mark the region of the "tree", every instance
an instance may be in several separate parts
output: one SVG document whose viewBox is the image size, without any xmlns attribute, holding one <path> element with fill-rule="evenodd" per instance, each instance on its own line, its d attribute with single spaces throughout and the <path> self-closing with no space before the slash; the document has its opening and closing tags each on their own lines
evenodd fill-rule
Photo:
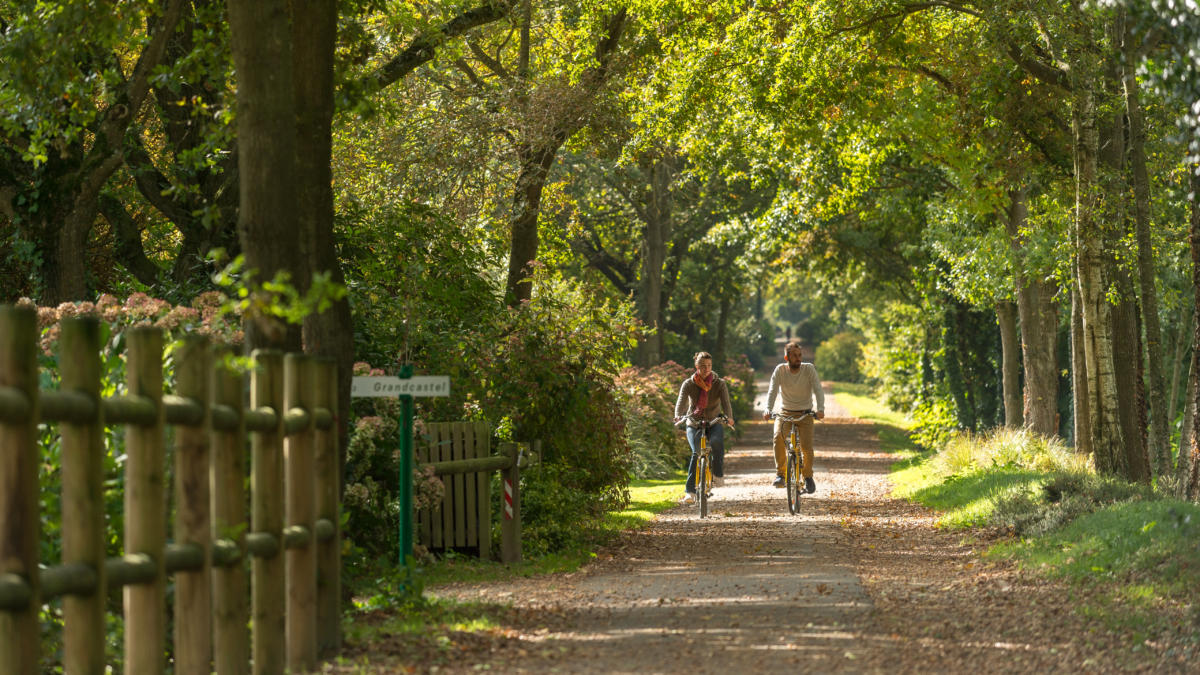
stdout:
<svg viewBox="0 0 1200 675">
<path fill-rule="evenodd" d="M 101 193 L 106 183 L 123 162 L 127 131 L 140 115 L 151 86 L 151 75 L 162 61 L 166 46 L 187 4 L 182 0 L 130 3 L 120 12 L 97 17 L 90 2 L 62 2 L 50 13 L 25 5 L 6 19 L 0 64 L 4 106 L 8 111 L 0 125 L 4 146 L 0 159 L 0 194 L 23 239 L 32 243 L 43 304 L 55 305 L 62 301 L 86 299 L 89 294 L 86 264 L 88 240 L 100 209 Z M 131 69 L 117 54 L 127 49 L 134 55 Z"/>
</svg>

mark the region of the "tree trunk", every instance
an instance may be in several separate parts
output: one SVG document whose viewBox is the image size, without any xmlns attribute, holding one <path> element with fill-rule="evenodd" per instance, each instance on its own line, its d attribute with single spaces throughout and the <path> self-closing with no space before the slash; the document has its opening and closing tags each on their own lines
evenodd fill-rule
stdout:
<svg viewBox="0 0 1200 675">
<path fill-rule="evenodd" d="M 1200 497 L 1200 432 L 1200 391 L 1200 386 L 1195 386 L 1195 381 L 1200 371 L 1200 166 L 1190 162 L 1186 165 L 1190 175 L 1190 240 L 1193 268 L 1193 287 L 1195 291 L 1193 314 L 1193 341 L 1189 399 L 1188 403 L 1191 420 L 1191 432 L 1187 449 L 1188 461 L 1187 471 L 1181 482 L 1182 489 L 1188 499 L 1195 500 Z"/>
<path fill-rule="evenodd" d="M 237 106 L 240 200 L 238 230 L 248 271 L 253 274 L 254 287 L 270 281 L 280 272 L 286 272 L 292 284 L 306 284 L 309 277 L 307 263 L 312 232 L 304 230 L 298 219 L 297 193 L 309 188 L 297 189 L 295 168 L 297 129 L 291 38 L 287 0 L 228 0 L 231 41 L 238 85 Z M 300 329 L 258 311 L 244 317 L 247 350 L 268 347 L 297 352 L 302 347 Z"/>
<path fill-rule="evenodd" d="M 731 299 L 727 297 L 722 297 L 717 320 L 716 335 L 716 339 L 713 351 L 715 370 L 718 366 L 723 373 L 727 360 L 728 325 L 731 309 L 733 304 Z"/>
<path fill-rule="evenodd" d="M 550 170 L 561 146 L 583 126 L 585 120 L 575 111 L 569 119 L 560 120 L 545 138 L 534 144 L 523 143 L 519 151 L 520 165 L 509 220 L 511 235 L 511 245 L 506 286 L 506 300 L 511 306 L 530 299 L 532 291 L 532 263 L 536 260 L 539 244 L 538 219 L 542 194 Z M 607 31 L 598 44 L 595 51 L 596 64 L 584 73 L 578 87 L 590 95 L 602 88 L 609 75 L 611 60 L 623 33 L 628 13 L 626 8 L 621 8 L 607 21 Z"/>
<path fill-rule="evenodd" d="M 1071 291 L 1072 300 L 1071 315 L 1071 345 L 1072 409 L 1073 432 L 1076 451 L 1089 456 L 1094 456 L 1091 427 L 1091 416 L 1087 390 L 1087 363 L 1084 355 L 1082 309 L 1077 284 L 1073 284 Z"/>
<path fill-rule="evenodd" d="M 1075 241 L 1081 309 L 1083 349 L 1087 375 L 1086 392 L 1090 414 L 1091 439 L 1097 470 L 1103 474 L 1126 476 L 1128 468 L 1119 416 L 1116 375 L 1114 370 L 1110 307 L 1106 299 L 1106 260 L 1103 227 L 1100 221 L 1097 161 L 1099 145 L 1097 123 L 1095 77 L 1087 77 L 1088 64 L 1078 64 L 1084 73 L 1076 78 L 1073 91 L 1072 126 L 1074 144 L 1076 189 Z"/>
<path fill-rule="evenodd" d="M 539 245 L 538 221 L 541 198 L 548 175 L 558 150 L 565 138 L 556 137 L 549 145 L 521 152 L 521 166 L 518 174 L 510 216 L 511 244 L 505 295 L 509 304 L 516 305 L 531 298 L 533 263 L 536 259 Z"/>
<path fill-rule="evenodd" d="M 1129 128 L 1129 158 L 1134 197 L 1134 219 L 1138 256 L 1137 255 L 1142 317 L 1146 340 L 1147 378 L 1149 413 L 1149 453 L 1155 475 L 1171 475 L 1171 453 L 1169 445 L 1169 426 L 1174 420 L 1166 414 L 1165 380 L 1163 369 L 1162 341 L 1155 281 L 1155 266 L 1150 234 L 1150 195 L 1145 146 L 1146 134 L 1135 67 L 1138 60 L 1127 32 L 1124 41 L 1125 57 L 1122 61 L 1122 75 Z"/>
<path fill-rule="evenodd" d="M 101 113 L 91 146 L 86 153 L 78 155 L 79 162 L 73 176 L 62 182 L 71 186 L 69 193 L 57 195 L 67 206 L 56 216 L 44 220 L 41 239 L 43 246 L 42 276 L 45 286 L 41 301 L 47 305 L 55 305 L 64 301 L 85 299 L 89 293 L 87 286 L 87 243 L 99 211 L 99 197 L 105 184 L 123 162 L 123 148 L 125 135 L 131 123 L 137 116 L 147 95 L 151 73 L 161 62 L 167 43 L 182 15 L 185 4 L 184 0 L 170 0 L 165 7 L 161 18 L 150 25 L 151 39 L 138 58 L 125 84 L 114 101 Z"/>
<path fill-rule="evenodd" d="M 1020 328 L 1024 375 L 1024 424 L 1034 432 L 1047 436 L 1058 435 L 1058 361 L 1057 357 L 1058 313 L 1055 298 L 1057 290 L 1053 282 L 1046 280 L 1047 275 L 1037 273 L 1026 275 L 1021 233 L 1027 218 L 1027 188 L 1022 188 L 1009 191 L 1010 205 L 1004 221 L 1014 256 L 1014 272 Z"/>
<path fill-rule="evenodd" d="M 1017 311 L 1014 303 L 1005 301 L 997 304 L 997 316 L 1000 329 L 1002 352 L 1002 379 L 1005 427 L 1018 428 L 1023 425 L 1022 393 L 1020 383 L 1020 363 L 1018 346 L 1019 342 L 1016 317 Z"/>
<path fill-rule="evenodd" d="M 1181 377 L 1185 377 L 1190 368 L 1190 351 L 1189 347 L 1192 333 L 1191 326 L 1194 319 L 1190 306 L 1186 304 L 1183 308 L 1183 317 L 1175 334 L 1174 341 L 1175 345 L 1171 362 L 1171 380 L 1168 390 L 1168 409 L 1166 418 L 1172 425 L 1178 413 L 1181 401 L 1179 387 Z M 1186 391 L 1182 400 L 1182 405 L 1186 408 Z M 1187 387 L 1189 382 L 1185 379 L 1183 385 Z"/>
<path fill-rule="evenodd" d="M 1175 493 L 1177 497 L 1195 501 L 1200 495 L 1200 452 L 1195 437 L 1195 423 L 1197 388 L 1197 362 L 1191 361 L 1186 386 L 1186 397 L 1184 408 L 1178 455 L 1178 462 L 1175 468 Z"/>
<path fill-rule="evenodd" d="M 1114 371 L 1118 384 L 1117 391 L 1119 418 L 1125 443 L 1127 472 L 1125 476 L 1132 481 L 1149 483 L 1151 479 L 1150 461 L 1146 446 L 1145 402 L 1141 363 L 1141 358 L 1119 358 L 1114 360 Z M 1141 355 L 1141 334 L 1133 281 L 1129 274 L 1118 269 L 1116 285 L 1120 299 L 1113 308 L 1113 349 L 1116 354 Z"/>
<path fill-rule="evenodd" d="M 965 345 L 965 319 L 966 311 L 962 304 L 953 298 L 946 297 L 943 315 L 943 325 L 942 342 L 945 349 L 945 366 L 946 382 L 956 406 L 958 423 L 960 428 L 972 431 L 977 430 L 978 425 L 977 412 L 974 397 L 965 374 L 968 351 Z"/>
<path fill-rule="evenodd" d="M 1106 123 L 1100 135 L 1102 145 L 1097 157 L 1102 167 L 1100 181 L 1105 195 L 1119 195 L 1116 199 L 1103 200 L 1097 218 L 1116 226 L 1100 227 L 1105 266 L 1101 278 L 1116 291 L 1116 302 L 1103 301 L 1110 306 L 1114 374 L 1116 383 L 1117 411 L 1123 438 L 1125 477 L 1133 481 L 1148 483 L 1151 477 L 1150 463 L 1146 448 L 1146 405 L 1143 371 L 1141 329 L 1136 298 L 1137 294 L 1133 279 L 1127 270 L 1122 268 L 1116 252 L 1122 247 L 1121 240 L 1130 233 L 1131 225 L 1127 201 L 1124 197 L 1128 190 L 1126 163 L 1127 142 L 1124 115 L 1115 113 L 1105 118 Z M 1105 77 L 1104 82 L 1111 87 L 1113 101 L 1120 99 L 1115 74 L 1113 78 Z"/>
<path fill-rule="evenodd" d="M 671 185 L 675 172 L 671 157 L 664 157 L 655 162 L 650 170 L 650 189 L 645 211 L 647 218 L 642 255 L 642 268 L 640 292 L 643 314 L 642 318 L 648 328 L 654 331 L 639 344 L 639 365 L 649 368 L 663 361 L 662 315 L 663 311 L 663 267 L 666 256 L 667 243 L 671 235 L 672 202 Z"/>
</svg>

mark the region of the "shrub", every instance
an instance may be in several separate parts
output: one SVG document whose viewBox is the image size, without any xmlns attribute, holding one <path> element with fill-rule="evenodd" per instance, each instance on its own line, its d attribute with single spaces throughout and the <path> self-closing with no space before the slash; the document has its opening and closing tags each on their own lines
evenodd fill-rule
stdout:
<svg viewBox="0 0 1200 675">
<path fill-rule="evenodd" d="M 400 462 L 400 402 L 392 397 L 355 401 L 357 415 L 350 437 L 343 476 L 344 493 L 343 504 L 345 523 L 344 534 L 354 555 L 367 559 L 394 556 L 397 550 L 398 530 L 400 515 L 399 490 Z M 444 484 L 433 473 L 432 466 L 417 464 L 414 457 L 413 474 L 413 506 L 414 512 L 440 502 L 444 494 Z M 356 373 L 381 375 L 382 371 L 360 363 L 355 365 Z M 422 435 L 423 424 L 418 419 L 414 425 L 414 436 Z M 413 552 L 421 558 L 425 552 L 422 546 Z"/>
<path fill-rule="evenodd" d="M 859 365 L 862 354 L 862 337 L 852 332 L 840 332 L 820 344 L 816 351 L 815 360 L 818 365 L 822 378 L 838 382 L 859 383 L 863 381 L 864 377 Z"/>
<path fill-rule="evenodd" d="M 622 369 L 615 381 L 618 402 L 625 420 L 625 434 L 632 453 L 631 475 L 635 478 L 666 477 L 690 455 L 685 443 L 681 443 L 672 423 L 673 413 L 679 385 L 690 371 L 672 360 L 650 369 L 633 367 Z"/>
<path fill-rule="evenodd" d="M 953 402 L 948 399 L 928 399 L 919 403 L 910 415 L 912 422 L 910 429 L 910 435 L 913 441 L 924 448 L 942 448 L 948 443 L 957 429 L 958 425 Z"/>
<path fill-rule="evenodd" d="M 756 394 L 755 381 L 755 374 L 748 358 L 744 354 L 740 354 L 735 357 L 728 357 L 725 366 L 725 371 L 722 375 L 726 382 L 730 394 L 732 407 L 735 420 L 744 420 L 750 418 L 753 414 L 753 406 Z"/>
<path fill-rule="evenodd" d="M 952 434 L 943 441 L 932 461 L 939 474 L 946 477 L 966 474 L 980 470 L 1012 468 L 1065 475 L 1085 476 L 1094 473 L 1089 458 L 1070 449 L 1059 438 L 1042 436 L 1025 429 L 998 428 L 983 434 Z"/>
<path fill-rule="evenodd" d="M 1039 492 L 1014 495 L 999 502 L 992 518 L 993 524 L 1008 528 L 1021 536 L 1040 536 L 1068 525 L 1077 519 L 1112 505 L 1147 499 L 1153 496 L 1153 490 L 1146 486 L 1132 484 L 1118 478 L 1101 476 L 1085 471 L 1058 470 L 1049 474 L 1041 484 Z"/>
</svg>

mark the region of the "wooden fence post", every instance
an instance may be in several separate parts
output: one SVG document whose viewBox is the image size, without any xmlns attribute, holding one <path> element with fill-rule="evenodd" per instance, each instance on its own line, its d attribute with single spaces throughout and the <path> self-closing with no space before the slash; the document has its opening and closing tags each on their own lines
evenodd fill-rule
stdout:
<svg viewBox="0 0 1200 675">
<path fill-rule="evenodd" d="M 317 545 L 317 585 L 318 649 L 321 656 L 336 654 L 341 645 L 340 623 L 341 615 L 341 561 L 340 512 L 341 470 L 338 443 L 339 412 L 337 408 L 336 362 L 332 359 L 322 358 L 317 360 L 314 406 L 331 410 L 331 428 L 317 432 L 315 455 L 315 474 L 317 481 L 315 511 L 316 518 L 331 521 L 334 527 L 334 537 Z"/>
<path fill-rule="evenodd" d="M 305 544 L 286 549 L 287 617 L 287 666 L 294 672 L 307 672 L 315 667 L 317 644 L 316 619 L 316 570 L 314 512 L 315 491 L 313 473 L 313 426 L 311 390 L 315 361 L 303 354 L 287 354 L 284 358 L 284 410 L 291 414 L 293 410 L 308 411 L 309 417 L 303 428 L 291 429 L 285 440 L 285 460 L 286 520 L 289 528 L 305 528 L 310 536 Z"/>
<path fill-rule="evenodd" d="M 518 445 L 510 443 L 501 445 L 501 452 L 508 454 L 512 460 L 511 465 L 502 471 L 501 476 L 502 492 L 501 561 L 505 563 L 521 562 L 522 553 L 520 510 L 520 474 Z"/>
<path fill-rule="evenodd" d="M 151 675 L 164 672 L 165 618 L 165 572 L 166 504 L 164 480 L 164 455 L 162 390 L 163 386 L 162 366 L 163 336 L 159 329 L 140 327 L 127 331 L 127 387 L 129 396 L 151 400 L 157 412 L 155 423 L 150 425 L 127 425 L 125 512 L 125 550 L 127 555 L 147 555 L 157 569 L 154 581 L 124 586 L 125 642 L 124 672 L 128 675 Z"/>
<path fill-rule="evenodd" d="M 245 487 L 246 467 L 244 459 L 245 437 L 243 391 L 244 377 L 225 367 L 224 359 L 232 353 L 225 348 L 216 354 L 211 383 L 211 406 L 227 410 L 234 416 L 234 429 L 212 433 L 211 483 L 212 517 L 212 540 L 233 540 L 240 555 L 236 564 L 213 569 L 214 657 L 215 672 L 219 675 L 242 675 L 249 671 L 249 643 L 246 627 L 249 619 L 246 575 L 244 561 L 245 551 L 245 526 L 247 516 Z"/>
<path fill-rule="evenodd" d="M 255 555 L 252 566 L 253 672 L 257 675 L 274 675 L 283 673 L 286 666 L 284 613 L 286 597 L 284 584 L 285 570 L 282 533 L 284 512 L 283 505 L 283 381 L 282 358 L 279 352 L 271 350 L 256 350 L 253 356 L 258 365 L 252 376 L 251 395 L 251 409 L 256 410 L 270 409 L 275 415 L 275 430 L 252 433 L 252 527 L 255 533 L 273 536 L 279 544 L 279 550 L 272 556 Z"/>
<path fill-rule="evenodd" d="M 95 415 L 89 423 L 62 422 L 59 427 L 61 435 L 62 505 L 62 562 L 67 565 L 85 564 L 95 575 L 97 580 L 96 592 L 86 595 L 69 594 L 63 598 L 64 632 L 63 666 L 66 673 L 102 673 L 105 667 L 105 602 L 107 595 L 105 568 L 105 510 L 103 489 L 105 448 L 103 440 L 103 419 L 101 399 L 100 323 L 92 317 L 62 320 L 59 344 L 59 365 L 62 391 L 77 393 L 87 398 L 94 406 Z"/>
<path fill-rule="evenodd" d="M 0 493 L 4 497 L 5 507 L 0 510 L 0 576 L 14 575 L 27 582 L 31 590 L 30 602 L 24 609 L 0 612 L 0 673 L 33 673 L 38 671 L 40 635 L 38 613 L 40 608 L 38 568 L 39 556 L 39 517 L 37 425 L 38 405 L 37 344 L 36 313 L 28 308 L 0 307 L 0 391 L 19 408 L 12 417 L 0 416 Z"/>
<path fill-rule="evenodd" d="M 176 388 L 177 394 L 201 406 L 202 412 L 198 425 L 177 425 L 175 429 L 174 477 L 175 489 L 175 543 L 197 546 L 204 552 L 201 570 L 176 572 L 174 580 L 175 673 L 179 675 L 209 675 L 212 671 L 212 607 L 210 553 L 211 545 L 208 387 L 211 367 L 211 358 L 207 340 L 199 336 L 190 336 L 181 341 L 174 353 Z"/>
</svg>

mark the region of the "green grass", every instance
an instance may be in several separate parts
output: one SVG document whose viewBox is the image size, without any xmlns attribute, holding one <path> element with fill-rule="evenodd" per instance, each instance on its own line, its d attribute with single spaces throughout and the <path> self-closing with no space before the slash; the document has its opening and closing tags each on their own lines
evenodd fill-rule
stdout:
<svg viewBox="0 0 1200 675">
<path fill-rule="evenodd" d="M 944 512 L 938 523 L 943 526 L 957 528 L 987 525 L 1001 501 L 1020 493 L 1030 493 L 1040 486 L 1044 477 L 1041 473 L 1027 469 L 1011 468 L 994 469 L 944 478 L 937 473 L 928 461 L 913 461 L 895 471 L 891 477 L 895 486 L 892 495 L 912 500 Z"/>
<path fill-rule="evenodd" d="M 1043 536 L 998 544 L 987 555 L 1008 560 L 1037 575 L 1065 580 L 1088 592 L 1077 610 L 1126 635 L 1132 645 L 1173 634 L 1195 645 L 1194 625 L 1200 617 L 1195 588 L 1200 587 L 1200 506 L 1171 499 L 1134 500 L 1104 507 Z"/>
<path fill-rule="evenodd" d="M 941 511 L 940 525 L 952 528 L 1009 525 L 1026 534 L 990 548 L 986 556 L 1009 561 L 1036 577 L 1062 580 L 1077 589 L 1074 611 L 1121 634 L 1132 649 L 1141 649 L 1150 640 L 1194 649 L 1197 643 L 1194 627 L 1200 620 L 1196 589 L 1200 585 L 1200 506 L 1164 497 L 1148 488 L 1098 476 L 1062 446 L 1004 431 L 952 439 L 940 452 L 915 453 L 893 467 L 894 494 Z"/>
<path fill-rule="evenodd" d="M 864 384 L 842 383 L 825 383 L 829 391 L 835 395 L 838 403 L 847 409 L 852 416 L 874 423 L 880 442 L 881 449 L 888 452 L 898 453 L 902 456 L 912 456 L 918 451 L 917 447 L 908 436 L 909 422 L 903 414 L 895 412 L 872 397 L 870 387 Z"/>
</svg>

